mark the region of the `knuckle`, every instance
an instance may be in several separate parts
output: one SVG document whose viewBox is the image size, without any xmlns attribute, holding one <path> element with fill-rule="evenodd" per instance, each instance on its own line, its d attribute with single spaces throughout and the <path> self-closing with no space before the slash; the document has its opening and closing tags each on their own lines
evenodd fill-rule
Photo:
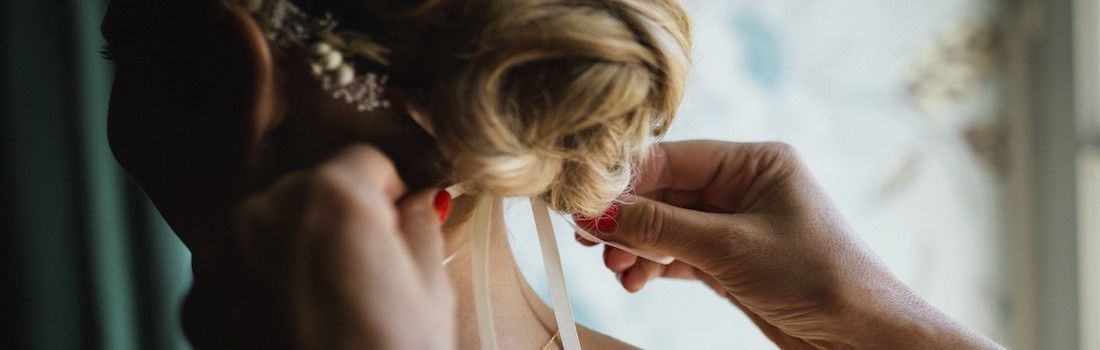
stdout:
<svg viewBox="0 0 1100 350">
<path fill-rule="evenodd" d="M 647 202 L 641 204 L 638 208 L 635 223 L 639 234 L 638 236 L 639 244 L 645 246 L 654 246 L 660 243 L 667 228 L 667 223 L 670 212 L 665 208 L 653 202 Z"/>
<path fill-rule="evenodd" d="M 784 142 L 768 142 L 764 144 L 764 148 L 779 158 L 786 160 L 796 160 L 800 159 L 799 151 L 793 146 Z"/>
<path fill-rule="evenodd" d="M 791 145 L 787 143 L 783 142 L 767 142 L 763 144 L 765 148 L 770 150 L 778 154 L 796 154 L 797 150 Z"/>
<path fill-rule="evenodd" d="M 383 192 L 385 190 L 369 181 L 364 181 L 353 172 L 349 173 L 346 168 L 328 163 L 312 172 L 303 182 L 302 206 L 300 227 L 307 240 L 319 240 L 331 243 L 345 244 L 364 239 L 372 232 L 389 231 L 395 229 L 398 222 L 394 205 Z"/>
<path fill-rule="evenodd" d="M 374 169 L 381 170 L 380 173 L 388 175 L 396 175 L 396 169 L 392 161 L 380 150 L 372 146 L 360 144 L 351 146 L 344 152 L 341 158 L 344 159 L 358 167 L 365 169 Z"/>
<path fill-rule="evenodd" d="M 372 188 L 365 186 L 358 186 L 342 173 L 327 166 L 310 178 L 307 193 L 307 205 L 316 210 L 334 219 L 345 219 L 358 216 L 363 213 L 369 213 L 376 207 Z"/>
<path fill-rule="evenodd" d="M 315 175 L 310 177 L 307 187 L 307 191 L 310 204 L 328 204 L 336 206 L 337 208 L 354 204 L 355 197 L 348 195 L 353 186 L 349 184 L 345 177 L 339 170 L 334 167 L 324 167 L 318 171 Z"/>
<path fill-rule="evenodd" d="M 334 172 L 344 173 L 346 178 L 363 184 L 377 187 L 382 193 L 387 194 L 395 198 L 405 191 L 405 187 L 400 177 L 395 164 L 381 151 L 373 146 L 365 145 L 353 145 L 346 149 L 332 161 L 324 166 Z"/>
</svg>

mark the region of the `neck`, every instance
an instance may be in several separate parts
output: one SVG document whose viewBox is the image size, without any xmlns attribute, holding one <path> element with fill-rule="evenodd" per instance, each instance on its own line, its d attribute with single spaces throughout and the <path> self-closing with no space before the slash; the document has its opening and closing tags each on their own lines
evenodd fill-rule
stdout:
<svg viewBox="0 0 1100 350">
<path fill-rule="evenodd" d="M 496 331 L 498 347 L 504 349 L 539 349 L 548 341 L 556 329 L 553 312 L 535 293 L 519 270 L 510 249 L 499 202 L 497 202 L 491 221 L 488 276 L 493 318 Z M 457 346 L 462 349 L 480 348 L 477 320 L 473 301 L 471 243 L 461 244 L 471 232 L 470 223 L 465 223 L 449 234 L 448 253 L 458 251 L 446 267 L 456 294 Z"/>
</svg>

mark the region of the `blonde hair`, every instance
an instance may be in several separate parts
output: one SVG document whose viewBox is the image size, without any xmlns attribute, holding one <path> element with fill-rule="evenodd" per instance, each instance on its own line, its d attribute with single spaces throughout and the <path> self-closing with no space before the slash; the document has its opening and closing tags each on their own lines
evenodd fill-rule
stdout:
<svg viewBox="0 0 1100 350">
<path fill-rule="evenodd" d="M 667 130 L 681 99 L 689 63 L 690 27 L 686 12 L 676 0 L 434 0 L 407 5 L 407 0 L 359 0 L 362 29 L 389 49 L 394 84 L 415 96 L 414 101 L 430 116 L 443 156 L 452 163 L 451 180 L 472 185 L 479 192 L 502 196 L 541 196 L 554 210 L 594 216 L 601 212 L 629 187 L 633 165 L 645 156 L 655 140 Z"/>
</svg>

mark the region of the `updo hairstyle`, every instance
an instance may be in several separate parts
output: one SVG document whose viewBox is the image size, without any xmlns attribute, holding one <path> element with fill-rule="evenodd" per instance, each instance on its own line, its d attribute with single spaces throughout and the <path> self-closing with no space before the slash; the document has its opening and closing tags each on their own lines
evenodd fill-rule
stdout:
<svg viewBox="0 0 1100 350">
<path fill-rule="evenodd" d="M 647 154 L 655 139 L 665 133 L 679 105 L 689 64 L 690 30 L 686 13 L 677 0 L 293 0 L 308 10 L 332 12 L 344 27 L 359 30 L 388 49 L 389 66 L 377 68 L 390 75 L 389 85 L 410 95 L 412 102 L 429 116 L 443 156 L 452 165 L 448 175 L 452 182 L 469 184 L 478 193 L 503 196 L 541 196 L 554 210 L 593 216 L 600 213 L 629 187 L 633 165 Z"/>
</svg>

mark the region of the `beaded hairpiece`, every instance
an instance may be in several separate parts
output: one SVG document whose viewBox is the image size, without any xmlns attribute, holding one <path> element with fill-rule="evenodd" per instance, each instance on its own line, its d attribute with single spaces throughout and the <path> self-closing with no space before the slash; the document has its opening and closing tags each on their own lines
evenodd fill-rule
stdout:
<svg viewBox="0 0 1100 350">
<path fill-rule="evenodd" d="M 263 28 L 267 39 L 274 45 L 292 54 L 305 58 L 310 72 L 333 97 L 355 105 L 360 112 L 389 107 L 389 102 L 381 97 L 388 77 L 372 72 L 358 75 L 352 60 L 357 59 L 387 65 L 388 61 L 383 57 L 389 51 L 361 33 L 346 30 L 337 31 L 338 23 L 329 12 L 321 18 L 315 18 L 286 0 L 228 0 L 247 8 Z"/>
</svg>

